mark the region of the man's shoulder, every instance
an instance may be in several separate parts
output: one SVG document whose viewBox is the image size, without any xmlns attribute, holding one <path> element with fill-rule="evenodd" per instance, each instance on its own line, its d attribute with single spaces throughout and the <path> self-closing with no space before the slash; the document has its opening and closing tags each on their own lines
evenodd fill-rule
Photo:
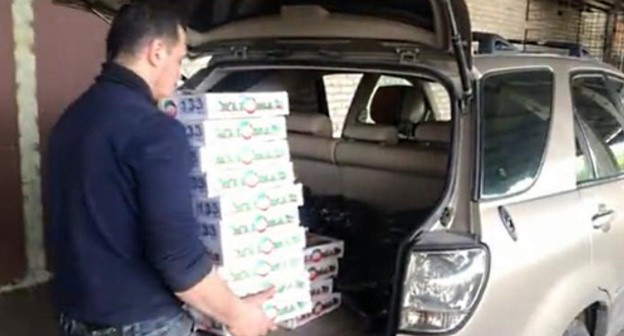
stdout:
<svg viewBox="0 0 624 336">
<path fill-rule="evenodd" d="M 114 120 L 118 123 L 131 124 L 141 128 L 158 126 L 163 127 L 176 127 L 182 125 L 176 125 L 177 121 L 161 112 L 154 103 L 140 93 L 127 88 L 122 85 L 117 85 L 113 83 L 103 83 L 100 85 L 97 84 L 90 90 L 83 97 L 87 104 L 83 104 L 87 108 L 95 108 L 100 110 L 109 118 Z"/>
<path fill-rule="evenodd" d="M 122 108 L 123 107 L 132 107 L 135 109 L 151 112 L 156 111 L 156 106 L 138 92 L 119 84 L 106 82 L 100 82 L 102 83 L 97 83 L 86 93 L 85 97 L 86 99 L 95 101 L 101 104 L 101 106 L 109 108 L 114 107 Z"/>
<path fill-rule="evenodd" d="M 96 83 L 87 90 L 71 104 L 67 108 L 57 123 L 62 124 L 62 119 L 68 119 L 70 125 L 80 124 L 81 120 L 90 119 L 97 122 L 91 123 L 97 126 L 99 130 L 115 134 L 123 135 L 124 138 L 133 138 L 137 136 L 144 136 L 154 132 L 163 134 L 170 133 L 185 133 L 183 125 L 178 121 L 160 111 L 157 106 L 146 98 L 135 92 L 120 85 L 107 85 L 110 83 Z"/>
</svg>

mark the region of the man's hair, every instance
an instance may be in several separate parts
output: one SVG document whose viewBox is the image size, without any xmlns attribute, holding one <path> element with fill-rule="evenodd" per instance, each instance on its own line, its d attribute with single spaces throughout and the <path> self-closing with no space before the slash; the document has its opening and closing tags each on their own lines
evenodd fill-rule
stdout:
<svg viewBox="0 0 624 336">
<path fill-rule="evenodd" d="M 171 41 L 173 45 L 180 37 L 178 31 L 178 27 L 186 28 L 182 18 L 173 6 L 162 3 L 156 4 L 152 3 L 148 4 L 136 1 L 122 7 L 114 19 L 108 33 L 106 44 L 107 48 L 107 60 L 112 60 L 121 55 L 135 55 L 145 43 L 155 38 L 162 38 Z"/>
</svg>

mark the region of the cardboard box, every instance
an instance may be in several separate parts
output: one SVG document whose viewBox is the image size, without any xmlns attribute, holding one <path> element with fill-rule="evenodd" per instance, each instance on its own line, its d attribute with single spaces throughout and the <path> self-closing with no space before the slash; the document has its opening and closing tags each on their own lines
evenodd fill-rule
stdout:
<svg viewBox="0 0 624 336">
<path fill-rule="evenodd" d="M 297 226 L 292 226 L 285 228 L 278 228 L 266 231 L 265 233 L 258 233 L 241 236 L 234 236 L 224 235 L 212 237 L 210 235 L 202 239 L 206 247 L 214 262 L 220 265 L 230 265 L 238 262 L 243 259 L 248 259 L 286 253 L 292 251 L 300 255 L 305 245 L 305 232 L 303 227 Z"/>
<path fill-rule="evenodd" d="M 267 141 L 282 140 L 287 138 L 287 132 L 286 119 L 283 117 L 272 117 L 268 118 L 248 119 L 214 120 L 202 122 L 186 123 L 184 124 L 189 143 L 193 147 L 199 147 L 213 145 L 218 145 L 218 142 L 225 141 Z"/>
<path fill-rule="evenodd" d="M 248 259 L 240 260 L 235 263 L 231 263 L 218 268 L 219 273 L 228 284 L 233 291 L 239 293 L 253 293 L 259 291 L 256 287 L 266 281 L 271 281 L 272 277 L 278 276 L 288 273 L 296 273 L 300 272 L 305 274 L 305 269 L 301 252 L 297 253 L 296 248 L 279 254 L 263 255 Z"/>
<path fill-rule="evenodd" d="M 276 291 L 276 295 L 284 294 L 294 290 L 307 292 L 307 296 L 311 297 L 311 285 L 305 272 L 299 269 L 293 269 L 280 272 L 272 273 L 264 277 L 253 277 L 246 280 L 242 280 L 235 282 L 229 281 L 228 286 L 235 295 L 242 297 L 259 293 L 273 286 Z"/>
<path fill-rule="evenodd" d="M 300 223 L 299 218 L 299 211 L 298 206 L 290 205 L 277 207 L 268 212 L 262 213 L 250 213 L 239 215 L 234 215 L 226 219 L 220 220 L 208 217 L 200 217 L 198 218 L 202 231 L 202 237 L 211 236 L 214 240 L 218 237 L 227 237 L 222 239 L 228 239 L 240 236 L 257 233 L 263 233 L 270 229 L 296 226 Z"/>
<path fill-rule="evenodd" d="M 247 167 L 234 169 L 216 169 L 207 173 L 191 175 L 191 184 L 193 194 L 198 197 L 215 197 L 225 193 L 244 192 L 260 188 L 274 188 L 290 184 L 294 184 L 295 180 L 293 164 L 290 162 L 280 162 L 271 164 L 261 164 L 251 165 Z"/>
<path fill-rule="evenodd" d="M 339 271 L 339 260 L 336 258 L 328 258 L 318 263 L 309 264 L 305 264 L 306 269 L 308 273 L 310 281 L 316 281 L 333 278 L 337 276 Z"/>
<path fill-rule="evenodd" d="M 310 293 L 312 298 L 316 298 L 315 297 L 328 295 L 333 293 L 333 280 L 334 279 L 330 278 L 328 279 L 312 281 L 310 284 Z"/>
<path fill-rule="evenodd" d="M 341 294 L 337 293 L 332 294 L 313 298 L 312 303 L 313 307 L 311 312 L 299 316 L 291 320 L 279 324 L 283 327 L 289 329 L 295 329 L 313 321 L 325 315 L 326 315 L 339 308 L 342 302 Z"/>
<path fill-rule="evenodd" d="M 304 297 L 310 297 L 311 285 L 310 281 L 306 277 L 306 273 L 300 271 L 284 272 L 278 274 L 274 274 L 261 281 L 258 286 L 259 289 L 254 291 L 253 293 L 258 293 L 272 287 L 275 289 L 275 296 L 281 296 L 292 292 L 305 293 Z"/>
<path fill-rule="evenodd" d="M 273 318 L 276 323 L 280 323 L 293 320 L 299 316 L 310 315 L 313 308 L 313 302 L 306 287 L 301 289 L 293 289 L 281 294 L 277 294 L 272 298 L 263 304 L 262 309 L 268 317 Z M 218 335 L 229 335 L 228 331 L 219 323 L 213 319 L 203 315 L 193 308 L 185 307 L 195 321 L 199 321 L 199 325 L 205 326 L 205 330 Z"/>
<path fill-rule="evenodd" d="M 289 114 L 289 102 L 287 92 L 257 92 L 255 93 L 216 93 L 194 94 L 177 94 L 171 97 L 161 100 L 158 105 L 161 110 L 166 114 L 183 122 L 211 120 L 216 119 L 246 118 L 255 117 L 283 116 Z"/>
<path fill-rule="evenodd" d="M 264 305 L 263 308 L 268 317 L 274 317 L 274 321 L 277 323 L 287 323 L 294 320 L 299 316 L 310 316 L 314 305 L 309 299 L 302 298 L 294 300 L 293 299 L 271 300 Z M 191 314 L 197 321 L 205 321 L 204 324 L 208 324 L 207 329 L 208 332 L 215 335 L 227 336 L 231 335 L 225 327 L 211 319 L 202 317 L 199 313 L 196 312 Z"/>
<path fill-rule="evenodd" d="M 307 233 L 306 238 L 305 261 L 306 265 L 321 263 L 328 259 L 336 259 L 341 258 L 344 254 L 344 242 L 340 240 L 333 238 L 315 234 Z"/>
<path fill-rule="evenodd" d="M 241 168 L 250 166 L 256 164 L 271 164 L 290 161 L 290 154 L 288 142 L 285 140 L 278 140 L 276 141 L 223 141 L 216 144 L 210 144 L 206 146 L 193 148 L 191 152 L 192 170 L 195 173 L 210 172 L 218 169 Z"/>
<path fill-rule="evenodd" d="M 301 184 L 292 184 L 292 185 L 273 188 L 259 188 L 249 192 L 241 193 L 226 194 L 213 198 L 197 198 L 194 202 L 194 207 L 195 215 L 200 218 L 212 218 L 225 220 L 235 215 L 249 213 L 270 215 L 276 208 L 284 206 L 301 206 L 303 203 L 303 190 Z"/>
<path fill-rule="evenodd" d="M 311 314 L 313 308 L 313 304 L 310 297 L 309 291 L 293 291 L 277 296 L 276 296 L 265 303 L 262 308 L 268 317 L 273 319 L 277 323 L 279 323 L 297 318 L 299 316 Z"/>
</svg>

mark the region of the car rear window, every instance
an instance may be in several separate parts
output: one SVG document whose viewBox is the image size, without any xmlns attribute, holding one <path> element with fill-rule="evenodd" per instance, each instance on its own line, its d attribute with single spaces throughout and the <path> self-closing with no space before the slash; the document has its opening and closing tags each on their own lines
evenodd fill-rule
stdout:
<svg viewBox="0 0 624 336">
<path fill-rule="evenodd" d="M 539 173 L 545 150 L 552 112 L 553 96 L 553 74 L 547 70 L 523 70 L 523 71 L 499 73 L 487 76 L 482 83 L 480 123 L 481 147 L 481 196 L 485 198 L 493 198 L 517 193 L 527 190 L 533 183 Z"/>
</svg>

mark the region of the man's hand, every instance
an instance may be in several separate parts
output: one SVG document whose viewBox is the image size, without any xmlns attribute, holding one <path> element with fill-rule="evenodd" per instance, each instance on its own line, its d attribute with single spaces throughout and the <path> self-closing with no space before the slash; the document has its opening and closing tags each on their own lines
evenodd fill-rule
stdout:
<svg viewBox="0 0 624 336">
<path fill-rule="evenodd" d="M 237 313 L 237 317 L 228 327 L 228 331 L 235 336 L 262 336 L 267 334 L 271 331 L 277 330 L 277 328 L 273 321 L 268 317 L 266 315 L 262 309 L 262 305 L 275 294 L 275 290 L 272 288 L 263 292 L 244 298 L 241 307 L 241 311 Z"/>
<path fill-rule="evenodd" d="M 221 324 L 227 326 L 229 332 L 236 336 L 262 336 L 277 328 L 273 321 L 263 312 L 262 305 L 275 294 L 275 290 L 272 288 L 266 291 L 242 299 L 234 295 L 220 276 L 215 268 L 207 276 L 194 286 L 183 292 L 175 293 L 179 298 L 201 314 L 211 317 Z"/>
</svg>

